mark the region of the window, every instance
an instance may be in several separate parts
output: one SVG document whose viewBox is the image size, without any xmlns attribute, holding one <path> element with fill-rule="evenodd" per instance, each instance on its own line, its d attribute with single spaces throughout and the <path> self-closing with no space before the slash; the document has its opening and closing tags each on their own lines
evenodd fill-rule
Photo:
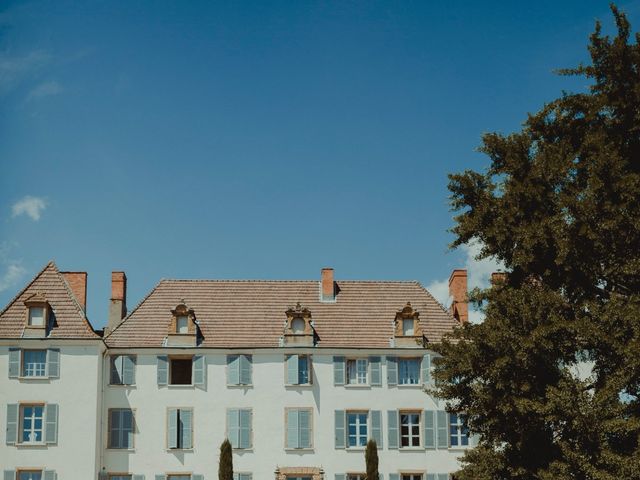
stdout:
<svg viewBox="0 0 640 480">
<path fill-rule="evenodd" d="M 402 480 L 422 480 L 422 474 L 416 473 L 411 473 L 407 474 L 402 474 Z"/>
<path fill-rule="evenodd" d="M 367 375 L 368 363 L 367 359 L 348 359 L 347 362 L 347 384 L 367 384 Z"/>
<path fill-rule="evenodd" d="M 364 473 L 348 473 L 347 476 L 347 480 L 365 480 L 366 476 L 366 474 Z"/>
<path fill-rule="evenodd" d="M 413 336 L 414 334 L 414 322 L 415 322 L 413 318 L 409 319 L 403 319 L 402 322 L 402 332 L 404 336 Z"/>
<path fill-rule="evenodd" d="M 193 358 L 170 358 L 170 385 L 192 385 L 192 366 Z"/>
<path fill-rule="evenodd" d="M 21 405 L 21 434 L 20 438 L 22 443 L 28 444 L 43 443 L 44 421 L 44 405 Z"/>
<path fill-rule="evenodd" d="M 168 475 L 167 478 L 167 480 L 191 480 L 191 475 Z"/>
<path fill-rule="evenodd" d="M 42 480 L 42 471 L 40 470 L 31 470 L 27 471 L 21 470 L 18 475 L 18 480 Z"/>
<path fill-rule="evenodd" d="M 368 414 L 365 412 L 347 412 L 348 442 L 348 447 L 363 447 L 367 445 L 368 433 L 367 420 Z"/>
<path fill-rule="evenodd" d="M 22 376 L 27 377 L 46 377 L 46 350 L 23 350 L 23 355 Z"/>
<path fill-rule="evenodd" d="M 135 357 L 127 355 L 112 355 L 110 358 L 110 385 L 133 385 L 135 382 Z"/>
<path fill-rule="evenodd" d="M 418 385 L 420 382 L 420 373 L 421 361 L 417 358 L 412 358 L 410 359 L 398 359 L 398 383 L 401 385 Z"/>
<path fill-rule="evenodd" d="M 227 437 L 231 443 L 233 448 L 240 449 L 248 449 L 252 447 L 252 413 L 251 409 L 229 409 L 227 412 Z"/>
<path fill-rule="evenodd" d="M 420 412 L 400 412 L 400 433 L 401 447 L 420 447 Z"/>
<path fill-rule="evenodd" d="M 450 436 L 450 447 L 469 446 L 469 440 L 468 429 L 463 424 L 463 416 L 455 414 L 449 414 Z"/>
<path fill-rule="evenodd" d="M 306 325 L 305 319 L 301 318 L 296 318 L 292 320 L 291 324 L 292 332 L 295 334 L 300 334 L 304 333 Z"/>
<path fill-rule="evenodd" d="M 252 355 L 227 355 L 227 385 L 252 385 Z"/>
<path fill-rule="evenodd" d="M 111 474 L 108 476 L 109 480 L 131 480 L 132 478 L 132 476 L 127 474 Z"/>
<path fill-rule="evenodd" d="M 192 409 L 176 408 L 168 408 L 168 415 L 167 424 L 168 428 L 167 435 L 167 445 L 169 449 L 189 449 L 193 448 L 193 437 L 192 433 L 193 427 L 193 413 Z"/>
<path fill-rule="evenodd" d="M 286 410 L 286 448 L 297 449 L 312 448 L 313 443 L 312 438 L 313 434 L 312 425 L 312 410 L 307 408 L 290 408 Z"/>
<path fill-rule="evenodd" d="M 233 478 L 233 480 L 252 480 L 252 473 L 240 472 L 238 473 L 234 473 Z"/>
<path fill-rule="evenodd" d="M 129 409 L 109 409 L 108 448 L 117 449 L 129 449 L 133 448 L 133 442 L 134 424 L 133 411 Z"/>
<path fill-rule="evenodd" d="M 185 334 L 189 333 L 188 328 L 188 317 L 184 315 L 181 315 L 176 317 L 176 333 L 181 334 Z"/>
<path fill-rule="evenodd" d="M 41 306 L 30 306 L 29 309 L 29 323 L 28 321 L 29 326 L 40 327 L 45 327 L 45 320 L 46 314 L 45 307 Z"/>
<path fill-rule="evenodd" d="M 312 375 L 311 374 L 311 357 L 308 355 L 290 355 L 286 357 L 286 384 L 291 385 L 307 385 L 311 384 Z"/>
</svg>

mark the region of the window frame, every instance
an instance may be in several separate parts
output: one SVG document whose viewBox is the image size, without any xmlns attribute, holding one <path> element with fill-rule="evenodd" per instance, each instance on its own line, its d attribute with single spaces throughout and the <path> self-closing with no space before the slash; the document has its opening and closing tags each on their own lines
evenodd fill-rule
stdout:
<svg viewBox="0 0 640 480">
<path fill-rule="evenodd" d="M 118 480 L 119 477 L 124 478 L 126 479 L 124 480 L 132 480 L 133 476 L 132 474 L 128 473 L 108 473 L 107 477 L 108 479 L 109 480 Z"/>
<path fill-rule="evenodd" d="M 344 385 L 352 387 L 356 386 L 369 386 L 370 382 L 369 365 L 369 359 L 366 357 L 347 357 L 345 360 L 345 381 Z M 355 372 L 356 382 L 351 382 L 350 370 L 349 366 L 350 362 L 355 362 Z M 360 374 L 359 363 L 364 361 L 364 382 L 359 381 Z"/>
<path fill-rule="evenodd" d="M 107 412 L 107 432 L 106 430 L 107 437 L 106 448 L 109 450 L 122 450 L 126 451 L 135 450 L 136 426 L 136 409 L 132 408 L 109 408 Z M 126 447 L 113 447 L 111 444 L 112 418 L 111 413 L 114 411 L 130 411 L 132 416 L 131 435 L 131 445 Z"/>
<path fill-rule="evenodd" d="M 371 425 L 370 427 L 371 417 L 369 410 L 345 410 L 345 429 L 346 437 L 345 448 L 348 450 L 360 450 L 365 449 L 368 441 L 371 437 L 370 436 Z M 362 415 L 366 415 L 365 425 L 366 427 L 366 432 L 364 445 L 350 445 L 350 437 L 349 428 L 350 424 L 349 419 L 349 415 Z M 358 429 L 356 432 L 356 442 L 361 436 Z M 356 421 L 356 429 L 362 425 L 357 422 Z"/>
<path fill-rule="evenodd" d="M 165 423 L 166 423 L 165 428 L 165 447 L 167 451 L 190 451 L 194 449 L 195 430 L 194 411 L 194 407 L 174 406 L 166 406 Z M 180 424 L 180 412 L 187 410 L 191 412 L 191 427 L 190 436 L 191 448 L 186 448 L 181 445 L 182 437 L 180 429 L 178 428 Z M 169 412 L 172 410 L 177 410 L 176 419 L 178 423 L 176 426 L 177 437 L 176 439 L 177 447 L 173 448 L 169 446 L 170 441 L 169 436 Z"/>
<path fill-rule="evenodd" d="M 315 446 L 314 437 L 315 432 L 314 407 L 285 407 L 284 412 L 284 447 L 285 451 L 305 451 L 314 450 Z M 309 411 L 309 446 L 299 447 L 288 447 L 288 413 L 293 410 L 298 411 Z M 298 440 L 300 437 L 300 427 L 298 421 Z"/>
<path fill-rule="evenodd" d="M 399 480 L 405 480 L 405 476 L 409 477 L 411 477 L 406 480 L 416 480 L 414 477 L 418 476 L 418 480 L 424 480 L 425 474 L 424 472 L 414 471 L 402 471 L 400 472 L 399 473 Z"/>
<path fill-rule="evenodd" d="M 28 305 L 27 310 L 27 327 L 35 329 L 46 329 L 48 322 L 49 313 L 48 312 L 48 304 L 44 303 L 37 303 L 35 304 Z M 32 313 L 34 309 L 42 309 L 42 325 L 32 323 Z"/>
<path fill-rule="evenodd" d="M 44 479 L 43 478 L 44 473 L 44 469 L 38 468 L 20 468 L 16 470 L 16 480 L 21 480 L 21 475 L 24 473 L 31 474 L 35 473 L 39 473 L 40 475 L 40 480 Z"/>
<path fill-rule="evenodd" d="M 465 449 L 470 447 L 470 436 L 468 432 L 468 428 L 466 428 L 467 432 L 464 432 L 465 428 L 463 424 L 462 415 L 457 413 L 448 413 L 448 438 L 449 448 L 458 449 Z M 457 445 L 453 445 L 453 441 L 454 437 L 458 443 Z M 457 422 L 453 424 L 452 420 L 455 416 Z M 452 431 L 454 428 L 457 430 L 454 434 Z M 463 438 L 466 444 L 462 444 Z"/>
<path fill-rule="evenodd" d="M 366 476 L 366 472 L 349 472 L 345 473 L 346 480 L 365 480 Z"/>
<path fill-rule="evenodd" d="M 167 387 L 194 387 L 194 361 L 195 355 L 168 355 L 168 364 Z M 190 383 L 173 383 L 173 360 L 190 360 L 191 364 L 190 379 Z"/>
<path fill-rule="evenodd" d="M 396 361 L 397 365 L 397 387 L 416 387 L 422 385 L 422 375 L 421 371 L 422 363 L 421 365 L 422 359 L 421 357 L 397 357 Z M 415 362 L 416 366 L 415 370 L 417 382 L 415 383 L 403 383 L 402 380 L 404 378 L 401 373 L 401 364 L 404 362 Z"/>
<path fill-rule="evenodd" d="M 46 445 L 45 435 L 46 435 L 46 402 L 26 402 L 24 403 L 19 403 L 18 419 L 19 423 L 18 428 L 18 437 L 15 445 L 26 446 L 35 446 Z M 29 407 L 34 408 L 42 408 L 41 423 L 41 441 L 24 441 L 24 423 L 25 419 L 24 414 L 24 409 Z M 33 427 L 36 417 L 33 416 L 31 432 L 35 431 Z M 31 471 L 30 469 L 25 471 Z"/>
<path fill-rule="evenodd" d="M 398 411 L 398 440 L 399 438 L 398 447 L 400 449 L 413 449 L 424 448 L 423 431 L 423 427 L 424 419 L 422 410 L 403 409 Z M 417 436 L 412 433 L 411 432 L 410 428 L 416 425 L 413 423 L 408 424 L 409 432 L 407 436 L 408 442 L 417 437 L 418 441 L 418 445 L 403 445 L 402 422 L 402 415 L 418 415 L 418 431 Z M 415 472 L 406 472 L 410 474 Z"/>
<path fill-rule="evenodd" d="M 134 355 L 122 354 L 109 354 L 109 386 L 130 386 L 135 384 L 128 384 L 124 383 L 124 357 L 131 357 Z M 113 372 L 115 365 L 116 359 L 121 359 L 121 368 L 119 376 L 120 380 L 120 383 L 113 383 Z"/>
<path fill-rule="evenodd" d="M 19 377 L 26 379 L 49 379 L 48 364 L 48 349 L 20 349 L 20 373 Z M 26 354 L 33 352 L 44 352 L 44 371 L 43 375 L 27 375 L 26 370 Z"/>
</svg>

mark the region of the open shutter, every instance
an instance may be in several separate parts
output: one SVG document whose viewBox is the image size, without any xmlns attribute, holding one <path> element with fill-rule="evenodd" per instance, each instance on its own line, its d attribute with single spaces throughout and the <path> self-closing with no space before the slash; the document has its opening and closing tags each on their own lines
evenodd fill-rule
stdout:
<svg viewBox="0 0 640 480">
<path fill-rule="evenodd" d="M 16 474 L 14 470 L 6 470 L 4 471 L 3 480 L 16 480 Z"/>
<path fill-rule="evenodd" d="M 242 409 L 239 413 L 239 448 L 247 449 L 251 447 L 251 435 L 252 411 L 248 409 Z"/>
<path fill-rule="evenodd" d="M 194 385 L 200 387 L 204 387 L 205 383 L 205 357 L 197 355 L 193 359 L 193 373 Z"/>
<path fill-rule="evenodd" d="M 425 385 L 429 385 L 432 383 L 431 370 L 431 356 L 428 354 L 424 354 L 421 364 L 421 373 L 422 383 Z"/>
<path fill-rule="evenodd" d="M 388 418 L 387 422 L 388 428 L 388 449 L 398 449 L 398 444 L 399 440 L 398 435 L 398 413 L 395 409 L 387 412 L 388 414 Z"/>
<path fill-rule="evenodd" d="M 299 428 L 299 448 L 311 448 L 312 444 L 311 417 L 311 412 L 308 410 L 299 410 L 298 414 Z"/>
<path fill-rule="evenodd" d="M 335 480 L 346 480 L 346 475 L 344 474 L 335 474 Z"/>
<path fill-rule="evenodd" d="M 448 415 L 446 411 L 440 410 L 436 412 L 437 422 L 437 447 L 446 449 L 448 446 Z"/>
<path fill-rule="evenodd" d="M 239 411 L 236 409 L 228 409 L 227 412 L 227 436 L 233 448 L 239 448 L 239 431 L 240 427 L 239 422 Z"/>
<path fill-rule="evenodd" d="M 168 428 L 167 437 L 167 445 L 170 449 L 178 447 L 178 426 L 177 424 L 178 420 L 177 416 L 178 414 L 178 410 L 174 408 L 168 409 L 167 430 Z"/>
<path fill-rule="evenodd" d="M 180 414 L 181 432 L 181 448 L 186 449 L 191 449 L 193 446 L 192 436 L 193 426 L 193 411 L 189 409 L 180 409 L 179 416 Z"/>
<path fill-rule="evenodd" d="M 168 383 L 168 356 L 157 356 L 157 386 L 166 386 Z"/>
<path fill-rule="evenodd" d="M 389 480 L 399 480 L 400 478 L 399 474 L 395 473 L 390 473 L 389 476 Z"/>
<path fill-rule="evenodd" d="M 345 411 L 341 410 L 336 410 L 335 413 L 334 425 L 335 437 L 335 449 L 341 449 L 345 448 L 345 438 L 346 434 L 345 429 Z"/>
<path fill-rule="evenodd" d="M 20 376 L 20 359 L 21 353 L 20 349 L 14 348 L 9 348 L 9 378 L 16 378 Z"/>
<path fill-rule="evenodd" d="M 166 480 L 166 476 L 163 474 L 156 474 L 155 476 L 155 480 Z"/>
<path fill-rule="evenodd" d="M 19 404 L 7 404 L 6 431 L 6 445 L 13 445 L 17 442 L 18 428 L 18 422 Z"/>
<path fill-rule="evenodd" d="M 379 450 L 383 447 L 382 423 L 381 419 L 382 415 L 381 411 L 374 410 L 370 412 L 371 416 L 371 437 L 376 443 Z"/>
<path fill-rule="evenodd" d="M 438 473 L 437 476 L 437 480 L 448 480 L 449 478 L 449 474 L 445 473 Z"/>
<path fill-rule="evenodd" d="M 123 436 L 124 448 L 133 448 L 134 424 L 133 410 L 127 409 L 122 411 L 121 417 L 122 419 Z"/>
<path fill-rule="evenodd" d="M 299 355 L 289 355 L 286 360 L 287 374 L 287 384 L 291 385 L 295 385 L 299 383 Z"/>
<path fill-rule="evenodd" d="M 370 384 L 373 386 L 382 386 L 381 373 L 381 358 L 378 356 L 369 357 L 370 379 Z"/>
<path fill-rule="evenodd" d="M 341 356 L 334 356 L 333 359 L 334 383 L 334 385 L 345 385 L 345 357 Z"/>
<path fill-rule="evenodd" d="M 249 355 L 239 355 L 240 365 L 240 370 L 239 383 L 243 385 L 252 385 L 252 357 Z"/>
<path fill-rule="evenodd" d="M 475 447 L 478 445 L 480 438 L 479 434 L 474 434 L 476 433 L 469 435 L 469 446 L 474 447 Z"/>
<path fill-rule="evenodd" d="M 286 444 L 287 448 L 299 448 L 298 410 L 292 409 L 287 411 L 287 442 Z"/>
<path fill-rule="evenodd" d="M 227 355 L 227 385 L 238 385 L 240 382 L 240 378 L 239 355 Z"/>
<path fill-rule="evenodd" d="M 132 480 L 145 480 L 145 476 L 142 474 L 135 474 L 132 476 Z"/>
<path fill-rule="evenodd" d="M 429 480 L 437 480 L 437 475 L 434 473 L 429 473 L 426 475 L 426 479 Z"/>
<path fill-rule="evenodd" d="M 123 370 L 122 379 L 124 385 L 135 385 L 135 372 L 136 358 L 135 356 L 125 355 L 122 360 L 123 362 Z"/>
<path fill-rule="evenodd" d="M 56 472 L 52 470 L 44 470 L 43 473 L 43 480 L 56 480 L 57 478 Z"/>
<path fill-rule="evenodd" d="M 192 474 L 191 476 L 191 480 L 204 480 L 204 476 L 201 474 Z"/>
<path fill-rule="evenodd" d="M 387 382 L 389 386 L 393 386 L 397 385 L 398 380 L 397 359 L 396 357 L 386 357 L 387 369 Z"/>
<path fill-rule="evenodd" d="M 423 412 L 424 418 L 423 422 L 424 426 L 424 446 L 428 449 L 432 449 L 436 447 L 436 439 L 435 416 L 435 411 L 431 410 L 426 410 Z"/>
<path fill-rule="evenodd" d="M 57 443 L 58 431 L 58 404 L 46 404 L 46 418 L 45 441 L 48 444 L 53 444 Z"/>
<path fill-rule="evenodd" d="M 47 364 L 48 374 L 49 378 L 59 378 L 60 373 L 60 369 L 59 365 L 60 361 L 60 349 L 48 349 L 47 354 Z"/>
</svg>

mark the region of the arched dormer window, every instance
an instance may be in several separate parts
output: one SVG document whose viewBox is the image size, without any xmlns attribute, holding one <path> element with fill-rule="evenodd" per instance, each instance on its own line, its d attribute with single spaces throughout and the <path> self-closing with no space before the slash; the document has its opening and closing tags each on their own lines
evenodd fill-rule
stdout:
<svg viewBox="0 0 640 480">
<path fill-rule="evenodd" d="M 26 309 L 25 336 L 30 337 L 42 337 L 46 336 L 50 319 L 50 305 L 45 296 L 39 292 L 27 298 L 24 302 Z"/>
<path fill-rule="evenodd" d="M 287 317 L 284 332 L 284 341 L 285 345 L 314 345 L 314 330 L 312 324 L 310 309 L 302 307 L 299 302 L 296 307 L 290 308 L 285 312 Z"/>
<path fill-rule="evenodd" d="M 394 336 L 396 340 L 396 345 L 402 344 L 408 346 L 415 346 L 417 340 L 423 339 L 423 335 L 419 319 L 419 312 L 413 308 L 410 302 L 408 302 L 401 310 L 397 311 L 395 319 L 395 325 Z"/>
<path fill-rule="evenodd" d="M 197 327 L 195 314 L 193 309 L 190 309 L 185 303 L 183 299 L 171 312 L 172 316 L 168 332 L 168 345 L 195 345 L 197 337 Z"/>
</svg>

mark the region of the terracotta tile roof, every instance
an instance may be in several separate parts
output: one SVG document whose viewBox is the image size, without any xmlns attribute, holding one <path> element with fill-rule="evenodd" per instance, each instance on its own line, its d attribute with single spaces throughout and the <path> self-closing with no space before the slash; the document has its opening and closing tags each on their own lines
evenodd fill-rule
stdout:
<svg viewBox="0 0 640 480">
<path fill-rule="evenodd" d="M 159 347 L 163 345 L 172 316 L 171 311 L 183 300 L 194 312 L 204 338 L 201 347 L 277 347 L 283 334 L 287 309 L 299 303 L 310 310 L 321 347 L 389 347 L 396 312 L 410 302 L 419 313 L 422 331 L 430 342 L 437 341 L 457 323 L 429 293 L 417 282 L 338 281 L 339 292 L 335 303 L 319 302 L 319 281 L 249 281 L 199 280 L 162 280 L 134 310 L 106 339 L 107 345 L 115 347 Z"/>
<path fill-rule="evenodd" d="M 67 282 L 56 266 L 54 262 L 49 262 L 35 277 L 0 313 L 0 338 L 22 338 L 27 319 L 27 308 L 24 304 L 24 300 L 35 294 L 39 293 L 45 297 L 55 316 L 56 326 L 50 330 L 48 338 L 79 338 L 96 339 L 100 338 L 93 330 L 83 310 L 71 290 Z"/>
</svg>

